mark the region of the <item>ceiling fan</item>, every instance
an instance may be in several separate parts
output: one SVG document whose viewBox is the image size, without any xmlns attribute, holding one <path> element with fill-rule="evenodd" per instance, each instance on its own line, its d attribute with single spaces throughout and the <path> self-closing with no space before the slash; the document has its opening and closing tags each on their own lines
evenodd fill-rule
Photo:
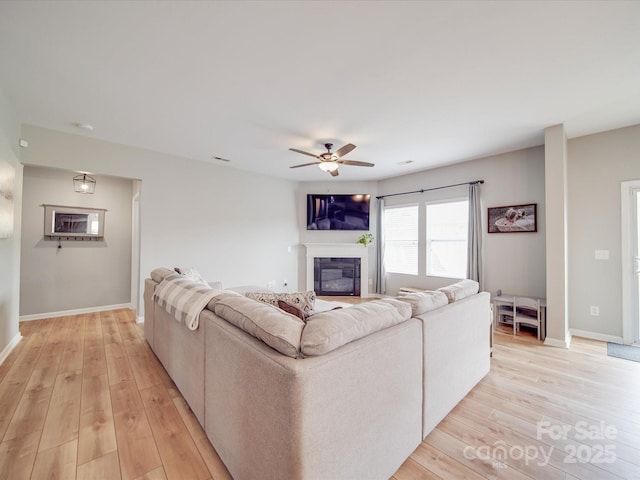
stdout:
<svg viewBox="0 0 640 480">
<path fill-rule="evenodd" d="M 333 176 L 338 176 L 338 169 L 339 165 L 350 165 L 355 166 L 374 167 L 373 163 L 349 160 L 340 160 L 341 157 L 347 154 L 357 147 L 349 143 L 334 152 L 330 152 L 334 144 L 329 143 L 323 144 L 328 151 L 318 155 L 293 148 L 288 149 L 290 150 L 299 153 L 317 158 L 319 161 L 292 166 L 289 168 L 296 168 L 313 165 L 318 165 L 320 169 L 329 173 Z"/>
</svg>

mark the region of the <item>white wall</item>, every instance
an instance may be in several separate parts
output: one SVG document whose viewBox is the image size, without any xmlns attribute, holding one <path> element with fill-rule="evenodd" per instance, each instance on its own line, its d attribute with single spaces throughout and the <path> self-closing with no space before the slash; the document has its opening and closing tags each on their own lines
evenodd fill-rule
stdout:
<svg viewBox="0 0 640 480">
<path fill-rule="evenodd" d="M 22 161 L 26 164 L 78 170 L 141 180 L 140 218 L 141 278 L 145 278 L 151 270 L 159 266 L 195 267 L 209 280 L 222 281 L 224 286 L 245 285 L 266 285 L 269 280 L 289 280 L 291 289 L 297 289 L 298 264 L 295 253 L 288 253 L 288 247 L 298 244 L 295 183 L 212 164 L 93 139 L 83 136 L 66 134 L 23 124 L 22 136 L 30 141 L 29 148 L 22 152 Z"/>
<path fill-rule="evenodd" d="M 20 298 L 20 316 L 59 312 L 96 307 L 126 304 L 131 303 L 132 204 L 133 180 L 107 176 L 95 176 L 97 182 L 94 195 L 85 195 L 74 192 L 72 178 L 76 173 L 64 170 L 30 166 L 25 166 L 24 171 L 23 192 L 22 239 Z M 74 241 L 64 240 L 59 243 L 43 237 L 44 209 L 43 204 L 106 209 L 104 239 L 96 241 Z"/>
<path fill-rule="evenodd" d="M 544 147 L 536 147 L 411 174 L 380 181 L 378 185 L 378 195 L 384 195 L 430 188 L 476 180 L 485 180 L 484 184 L 480 186 L 480 197 L 483 231 L 484 275 L 484 289 L 493 293 L 498 289 L 508 292 L 539 297 L 545 297 L 545 226 Z M 537 203 L 537 233 L 487 234 L 487 207 Z M 455 280 L 432 277 L 389 274 L 387 278 L 387 294 L 395 294 L 401 286 L 414 286 L 433 289 L 453 282 Z M 466 194 L 466 187 L 450 189 L 387 199 L 387 205 L 407 203 L 420 203 L 437 198 L 458 197 Z M 420 246 L 425 247 L 425 229 L 420 228 Z"/>
<path fill-rule="evenodd" d="M 287 279 L 291 290 L 303 284 L 304 252 L 297 244 L 320 242 L 355 242 L 360 234 L 356 232 L 306 232 L 305 201 L 306 193 L 369 193 L 374 196 L 481 179 L 486 181 L 481 187 L 485 289 L 494 293 L 499 288 L 505 291 L 543 297 L 546 293 L 545 264 L 546 259 L 544 146 L 527 149 L 375 182 L 351 183 L 325 182 L 300 184 L 223 167 L 73 135 L 64 134 L 26 125 L 21 136 L 31 141 L 29 148 L 21 152 L 21 160 L 26 164 L 90 171 L 142 180 L 141 209 L 141 270 L 143 279 L 155 266 L 195 266 L 209 279 L 223 281 L 225 285 L 260 284 Z M 568 141 L 569 266 L 569 328 L 616 336 L 622 336 L 620 280 L 620 181 L 640 178 L 640 125 Z M 486 234 L 487 207 L 524 203 L 538 203 L 538 233 Z M 1 322 L 7 332 L 0 333 L 0 347 L 17 329 L 17 265 L 12 279 L 0 278 Z M 2 107 L 0 149 L 13 163 L 17 162 L 15 125 Z M 0 258 L 3 266 L 19 259 L 19 246 L 14 243 L 21 230 L 18 225 L 12 245 L 0 239 Z M 433 288 L 449 281 L 440 279 L 411 278 L 389 283 L 389 292 L 408 284 Z M 610 261 L 594 262 L 593 251 L 597 248 L 610 250 Z M 600 317 L 589 317 L 587 307 L 597 302 L 601 312 Z M 372 230 L 375 225 L 375 203 L 372 203 Z M 372 256 L 369 262 L 373 271 L 375 262 Z"/>
<path fill-rule="evenodd" d="M 0 89 L 0 176 L 14 176 L 13 187 L 14 225 L 12 237 L 0 240 L 0 362 L 20 337 L 19 328 L 19 299 L 20 255 L 22 184 L 22 167 L 19 162 L 19 149 L 18 145 L 20 130 L 18 121 L 11 106 L 6 100 L 2 91 Z"/>
<path fill-rule="evenodd" d="M 568 140 L 568 181 L 569 290 L 569 326 L 573 331 L 578 330 L 622 338 L 621 203 L 621 181 L 640 179 L 640 125 Z M 594 260 L 595 249 L 610 251 L 609 260 Z M 600 316 L 591 316 L 589 310 L 591 305 L 600 307 Z"/>
<path fill-rule="evenodd" d="M 297 252 L 300 269 L 298 279 L 299 285 L 304 286 L 305 282 L 305 267 L 306 251 L 303 245 L 307 243 L 355 243 L 365 231 L 333 231 L 307 230 L 306 194 L 370 194 L 370 227 L 369 232 L 376 236 L 376 208 L 377 182 L 334 182 L 330 180 L 325 182 L 307 182 L 299 184 L 296 192 L 297 224 L 299 231 L 300 245 Z M 369 247 L 369 292 L 373 293 L 374 289 L 372 281 L 375 276 L 375 240 Z"/>
</svg>

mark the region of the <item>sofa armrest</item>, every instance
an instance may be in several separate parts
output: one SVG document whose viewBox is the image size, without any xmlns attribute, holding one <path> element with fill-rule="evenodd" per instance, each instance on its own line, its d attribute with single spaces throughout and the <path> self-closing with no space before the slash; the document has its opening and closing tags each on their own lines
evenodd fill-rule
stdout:
<svg viewBox="0 0 640 480">
<path fill-rule="evenodd" d="M 490 370 L 490 335 L 491 331 L 490 296 L 488 292 L 481 292 L 416 317 L 423 322 L 424 360 L 424 394 L 423 437 L 427 436 L 437 425 Z"/>
<path fill-rule="evenodd" d="M 153 294 L 158 283 L 150 278 L 145 279 L 144 298 L 144 334 L 147 341 L 152 348 L 154 347 L 154 309 Z"/>
</svg>

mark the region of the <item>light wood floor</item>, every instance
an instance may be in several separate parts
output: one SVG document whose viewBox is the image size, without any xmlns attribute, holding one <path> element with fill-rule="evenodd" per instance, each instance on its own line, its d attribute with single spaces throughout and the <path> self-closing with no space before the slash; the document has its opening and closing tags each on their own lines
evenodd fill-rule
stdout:
<svg viewBox="0 0 640 480">
<path fill-rule="evenodd" d="M 216 479 L 231 478 L 191 412 L 142 337 L 141 329 L 128 309 L 20 323 L 23 339 L 0 367 L 0 479 Z M 603 479 L 640 478 L 640 364 L 606 356 L 606 344 L 575 338 L 570 351 L 542 346 L 533 336 L 497 332 L 491 372 L 425 440 L 393 476 L 394 480 L 423 479 Z"/>
<path fill-rule="evenodd" d="M 543 346 L 533 335 L 524 333 L 514 338 L 511 328 L 504 327 L 496 333 L 490 372 L 427 437 L 393 477 L 397 480 L 420 479 L 578 479 L 640 479 L 640 363 L 606 356 L 606 343 L 577 338 L 573 338 L 570 350 Z"/>
</svg>

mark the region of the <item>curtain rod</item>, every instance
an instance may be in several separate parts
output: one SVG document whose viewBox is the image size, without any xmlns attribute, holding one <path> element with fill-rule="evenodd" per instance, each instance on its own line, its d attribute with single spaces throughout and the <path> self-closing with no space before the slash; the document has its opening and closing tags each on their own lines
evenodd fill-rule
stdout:
<svg viewBox="0 0 640 480">
<path fill-rule="evenodd" d="M 376 199 L 380 199 L 384 198 L 389 197 L 426 192 L 436 190 L 448 188 L 465 185 L 479 184 L 483 184 L 485 180 L 476 180 L 474 181 L 461 183 L 448 185 L 444 186 L 430 188 L 407 192 L 398 193 L 379 196 L 376 197 Z"/>
</svg>

